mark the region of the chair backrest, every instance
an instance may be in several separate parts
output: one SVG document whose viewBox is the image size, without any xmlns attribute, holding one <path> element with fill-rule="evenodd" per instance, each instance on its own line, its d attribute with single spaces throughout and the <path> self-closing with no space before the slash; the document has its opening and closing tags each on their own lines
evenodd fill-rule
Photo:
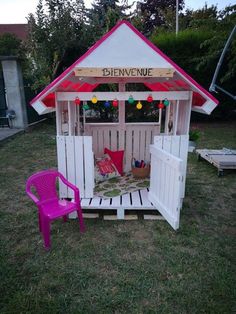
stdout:
<svg viewBox="0 0 236 314">
<path fill-rule="evenodd" d="M 28 179 L 26 183 L 26 191 L 28 195 L 32 198 L 30 194 L 32 194 L 32 190 L 31 192 L 32 187 L 34 187 L 36 191 L 37 195 L 34 195 L 38 197 L 39 197 L 39 201 L 44 201 L 52 199 L 58 198 L 56 187 L 57 176 L 58 178 L 59 176 L 59 172 L 55 170 L 46 170 L 37 173 L 28 178 Z"/>
</svg>

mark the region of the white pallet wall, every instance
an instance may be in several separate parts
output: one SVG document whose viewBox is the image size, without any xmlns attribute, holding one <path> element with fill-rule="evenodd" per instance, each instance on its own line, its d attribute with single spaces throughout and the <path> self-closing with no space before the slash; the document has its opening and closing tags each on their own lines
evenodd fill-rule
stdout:
<svg viewBox="0 0 236 314">
<path fill-rule="evenodd" d="M 73 184 L 77 186 L 80 190 L 80 196 L 83 197 L 89 198 L 93 197 L 94 181 L 94 161 L 92 147 L 92 137 L 88 136 L 57 136 L 57 146 L 58 166 L 58 170 Z M 72 189 L 67 189 L 64 184 L 60 183 L 59 189 L 60 193 L 60 197 L 64 197 L 73 198 L 74 196 Z"/>
<path fill-rule="evenodd" d="M 142 123 L 137 124 L 133 123 L 124 125 L 124 130 L 120 130 L 118 124 L 109 124 L 105 125 L 101 124 L 86 124 L 85 130 L 86 134 L 92 136 L 93 150 L 96 157 L 102 156 L 105 146 L 109 149 L 114 151 L 119 150 L 124 150 L 124 171 L 126 172 L 131 170 L 131 162 L 132 156 L 138 160 L 145 160 L 146 162 L 150 162 L 150 154 L 149 147 L 153 142 L 154 136 L 160 134 L 160 127 L 159 123 L 150 124 Z"/>
</svg>

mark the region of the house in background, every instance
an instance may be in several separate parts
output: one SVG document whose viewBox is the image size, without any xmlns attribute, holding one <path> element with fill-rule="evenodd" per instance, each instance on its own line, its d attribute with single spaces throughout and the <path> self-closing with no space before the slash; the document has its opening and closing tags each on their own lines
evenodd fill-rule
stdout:
<svg viewBox="0 0 236 314">
<path fill-rule="evenodd" d="M 29 31 L 29 25 L 27 24 L 0 24 L 0 36 L 1 36 L 6 33 L 9 33 L 15 35 L 15 36 L 23 41 L 25 41 L 27 38 Z"/>
<path fill-rule="evenodd" d="M 26 128 L 28 124 L 27 110 L 26 107 L 25 94 L 21 68 L 17 58 L 13 56 L 0 56 L 1 65 L 0 70 L 0 125 L 5 126 L 9 126 L 16 128 Z M 15 35 L 18 38 L 23 41 L 27 39 L 29 28 L 28 24 L 0 24 L 0 36 L 1 36 L 7 33 Z M 10 116 L 15 118 L 11 120 L 11 125 L 8 124 L 7 114 L 7 110 L 11 111 L 11 113 L 16 113 Z"/>
</svg>

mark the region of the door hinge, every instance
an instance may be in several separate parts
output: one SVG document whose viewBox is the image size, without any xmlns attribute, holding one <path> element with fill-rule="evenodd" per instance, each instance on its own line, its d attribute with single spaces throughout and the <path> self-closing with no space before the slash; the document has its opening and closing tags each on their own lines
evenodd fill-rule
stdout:
<svg viewBox="0 0 236 314">
<path fill-rule="evenodd" d="M 184 176 L 180 175 L 182 176 L 179 176 L 179 181 L 183 182 L 184 180 Z"/>
</svg>

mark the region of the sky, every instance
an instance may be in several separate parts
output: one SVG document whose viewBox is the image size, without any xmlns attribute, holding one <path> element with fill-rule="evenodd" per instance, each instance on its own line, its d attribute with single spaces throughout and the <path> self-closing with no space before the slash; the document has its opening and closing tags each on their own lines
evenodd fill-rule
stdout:
<svg viewBox="0 0 236 314">
<path fill-rule="evenodd" d="M 34 13 L 39 0 L 0 0 L 0 24 L 8 24 L 27 23 L 26 17 L 27 17 L 29 13 Z M 185 7 L 195 9 L 202 8 L 207 1 L 208 6 L 213 5 L 211 4 L 217 5 L 219 9 L 221 9 L 230 4 L 235 4 L 235 0 L 220 0 L 216 1 L 208 0 L 185 0 Z M 84 0 L 86 7 L 90 6 L 92 1 L 90 0 Z M 134 1 L 130 0 L 128 1 L 131 3 Z"/>
</svg>

